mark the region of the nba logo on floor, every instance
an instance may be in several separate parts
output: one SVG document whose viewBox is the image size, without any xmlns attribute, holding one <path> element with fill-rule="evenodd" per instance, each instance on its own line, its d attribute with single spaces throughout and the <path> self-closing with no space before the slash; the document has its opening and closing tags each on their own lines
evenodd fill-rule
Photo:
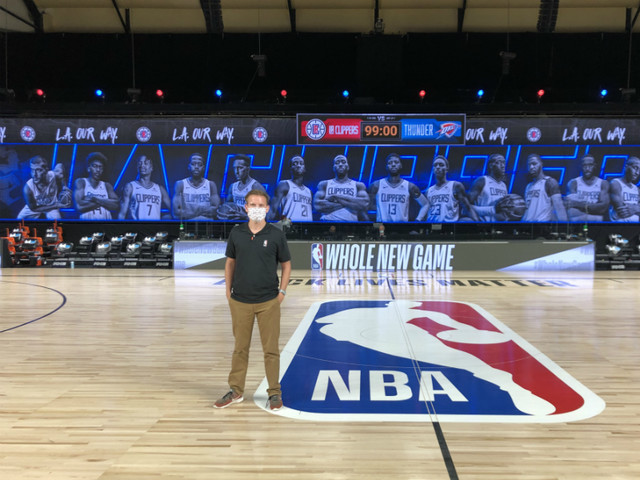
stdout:
<svg viewBox="0 0 640 480">
<path fill-rule="evenodd" d="M 318 243 L 314 243 L 311 247 L 311 270 L 323 270 L 323 244 Z"/>
<path fill-rule="evenodd" d="M 313 305 L 281 354 L 281 381 L 286 407 L 277 414 L 308 420 L 487 422 L 567 422 L 593 417 L 606 407 L 603 401 L 539 351 L 479 306 L 462 302 L 438 301 L 367 301 L 321 301 Z"/>
</svg>

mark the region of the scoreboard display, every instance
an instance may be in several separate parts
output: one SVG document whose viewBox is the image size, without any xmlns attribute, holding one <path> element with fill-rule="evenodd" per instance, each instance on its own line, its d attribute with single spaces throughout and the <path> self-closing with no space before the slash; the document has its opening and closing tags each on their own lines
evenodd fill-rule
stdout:
<svg viewBox="0 0 640 480">
<path fill-rule="evenodd" d="M 466 119 L 465 114 L 401 115 L 375 114 L 351 115 L 339 115 L 299 114 L 297 118 L 297 143 L 305 145 L 357 144 L 400 145 L 405 144 L 412 145 L 465 145 L 464 135 Z"/>
</svg>

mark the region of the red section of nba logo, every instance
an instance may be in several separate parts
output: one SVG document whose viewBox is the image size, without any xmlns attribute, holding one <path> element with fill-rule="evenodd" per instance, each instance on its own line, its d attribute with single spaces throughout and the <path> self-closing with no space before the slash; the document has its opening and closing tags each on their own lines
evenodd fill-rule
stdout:
<svg viewBox="0 0 640 480">
<path fill-rule="evenodd" d="M 490 344 L 484 343 L 480 344 L 466 343 L 449 340 L 441 333 L 453 330 L 452 328 L 441 324 L 427 317 L 415 318 L 407 322 L 421 328 L 440 339 L 445 345 L 468 353 L 480 359 L 492 367 L 510 373 L 517 384 L 537 395 L 555 406 L 554 415 L 570 412 L 577 410 L 584 404 L 583 398 L 533 357 L 525 350 L 511 339 L 505 342 Z M 465 304 L 449 302 L 422 302 L 422 306 L 416 308 L 417 310 L 434 311 L 442 312 L 462 323 L 484 331 L 501 332 L 495 326 L 490 323 L 474 309 Z"/>
</svg>

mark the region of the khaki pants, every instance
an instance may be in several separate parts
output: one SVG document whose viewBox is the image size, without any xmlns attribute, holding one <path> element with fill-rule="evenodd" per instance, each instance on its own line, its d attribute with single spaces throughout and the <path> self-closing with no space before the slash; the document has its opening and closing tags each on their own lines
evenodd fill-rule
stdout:
<svg viewBox="0 0 640 480">
<path fill-rule="evenodd" d="M 279 345 L 280 327 L 280 303 L 277 297 L 272 300 L 256 304 L 243 303 L 230 298 L 229 303 L 232 320 L 232 326 L 235 343 L 232 359 L 231 371 L 229 375 L 229 386 L 237 393 L 243 394 L 248 366 L 249 352 L 255 317 L 258 325 L 263 351 L 266 377 L 268 382 L 268 395 L 281 395 L 281 390 L 279 381 L 280 359 Z"/>
</svg>

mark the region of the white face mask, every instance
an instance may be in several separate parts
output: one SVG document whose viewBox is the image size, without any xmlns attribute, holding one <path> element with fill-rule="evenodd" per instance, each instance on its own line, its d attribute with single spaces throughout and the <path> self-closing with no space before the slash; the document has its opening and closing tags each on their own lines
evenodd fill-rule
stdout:
<svg viewBox="0 0 640 480">
<path fill-rule="evenodd" d="M 266 217 L 267 212 L 267 208 L 265 207 L 249 207 L 248 210 L 248 216 L 250 220 L 257 222 L 263 221 Z"/>
</svg>

